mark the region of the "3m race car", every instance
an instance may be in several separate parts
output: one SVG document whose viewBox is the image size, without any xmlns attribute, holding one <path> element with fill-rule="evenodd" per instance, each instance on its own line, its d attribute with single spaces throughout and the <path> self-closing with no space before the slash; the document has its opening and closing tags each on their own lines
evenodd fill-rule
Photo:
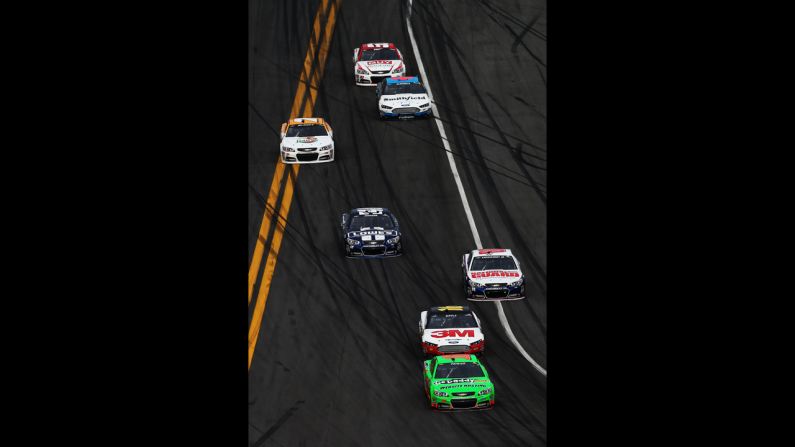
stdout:
<svg viewBox="0 0 795 447">
<path fill-rule="evenodd" d="M 438 306 L 422 312 L 420 316 L 419 329 L 424 355 L 434 355 L 458 353 L 467 353 L 471 354 L 482 353 L 485 347 L 479 319 L 474 312 L 470 310 L 468 306 Z"/>
<path fill-rule="evenodd" d="M 424 362 L 424 386 L 431 408 L 441 410 L 474 409 L 483 409 L 492 408 L 495 403 L 495 391 L 487 372 L 476 356 L 468 354 L 450 354 L 438 356 Z"/>
<path fill-rule="evenodd" d="M 363 86 L 375 86 L 381 79 L 392 76 L 402 76 L 405 72 L 405 66 L 402 55 L 393 43 L 366 43 L 353 50 L 354 78 L 356 85 Z"/>
<path fill-rule="evenodd" d="M 420 83 L 418 77 L 394 77 L 385 79 L 380 82 L 377 87 L 376 92 L 378 99 L 378 107 L 381 118 L 388 117 L 410 118 L 415 117 L 428 116 L 431 109 L 430 104 L 430 100 L 425 88 Z"/>
<path fill-rule="evenodd" d="M 479 249 L 463 255 L 462 267 L 464 276 L 465 293 L 468 300 L 475 301 L 485 301 L 516 300 L 525 298 L 525 279 L 519 267 L 519 262 L 508 249 Z"/>
<path fill-rule="evenodd" d="M 301 163 L 319 163 L 334 161 L 334 152 L 333 131 L 330 125 L 321 118 L 294 118 L 281 125 L 281 161 L 288 164 Z"/>
<path fill-rule="evenodd" d="M 341 227 L 346 256 L 351 257 L 388 257 L 397 256 L 402 253 L 401 235 L 398 222 L 394 215 L 387 208 L 356 208 L 342 215 Z"/>
</svg>

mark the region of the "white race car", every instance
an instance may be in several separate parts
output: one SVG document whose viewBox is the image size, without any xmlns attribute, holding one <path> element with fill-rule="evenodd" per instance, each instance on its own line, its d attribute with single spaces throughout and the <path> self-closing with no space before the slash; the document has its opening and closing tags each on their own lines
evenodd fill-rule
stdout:
<svg viewBox="0 0 795 447">
<path fill-rule="evenodd" d="M 423 353 L 428 356 L 463 353 L 468 354 L 481 354 L 485 347 L 479 319 L 467 306 L 441 306 L 432 307 L 427 311 L 421 312 L 419 325 L 419 329 L 422 345 Z"/>
<path fill-rule="evenodd" d="M 391 117 L 406 118 L 422 117 L 430 115 L 431 110 L 430 99 L 425 89 L 420 83 L 418 77 L 415 76 L 411 77 L 393 77 L 382 80 L 377 87 L 376 94 L 378 98 L 378 105 L 379 113 L 381 118 Z"/>
<path fill-rule="evenodd" d="M 319 163 L 334 161 L 334 152 L 333 131 L 330 125 L 321 118 L 294 118 L 281 125 L 281 142 L 280 149 L 282 162 L 290 164 L 299 163 Z"/>
<path fill-rule="evenodd" d="M 402 76 L 405 72 L 405 66 L 402 55 L 393 43 L 366 43 L 353 50 L 354 78 L 356 85 L 363 86 L 373 86 L 378 84 L 382 79 L 393 76 Z"/>
<path fill-rule="evenodd" d="M 473 301 L 488 301 L 517 300 L 525 298 L 525 279 L 519 267 L 519 262 L 509 249 L 479 249 L 463 255 L 462 266 L 464 277 L 466 299 Z"/>
</svg>

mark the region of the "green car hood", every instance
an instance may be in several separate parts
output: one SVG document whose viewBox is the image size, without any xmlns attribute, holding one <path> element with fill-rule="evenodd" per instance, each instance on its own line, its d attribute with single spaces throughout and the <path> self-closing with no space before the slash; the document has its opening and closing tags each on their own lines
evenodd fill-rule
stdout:
<svg viewBox="0 0 795 447">
<path fill-rule="evenodd" d="M 484 377 L 479 378 L 447 379 L 436 379 L 431 382 L 431 389 L 449 393 L 458 392 L 466 392 L 471 391 L 478 392 L 486 388 L 494 388 L 490 380 Z"/>
</svg>

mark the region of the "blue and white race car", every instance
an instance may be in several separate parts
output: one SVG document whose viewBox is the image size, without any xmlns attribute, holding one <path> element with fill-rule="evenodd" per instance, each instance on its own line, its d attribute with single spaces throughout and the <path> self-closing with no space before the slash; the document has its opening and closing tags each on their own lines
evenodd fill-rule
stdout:
<svg viewBox="0 0 795 447">
<path fill-rule="evenodd" d="M 412 77 L 392 77 L 384 79 L 377 85 L 376 92 L 378 99 L 378 107 L 381 118 L 388 117 L 409 118 L 427 116 L 431 113 L 431 107 L 430 100 L 425 88 L 420 83 L 418 77 L 414 76 Z"/>
<path fill-rule="evenodd" d="M 472 251 L 463 255 L 462 266 L 464 277 L 464 285 L 466 298 L 471 301 L 490 301 L 517 300 L 525 298 L 525 278 L 519 267 L 519 262 L 509 249 L 481 249 Z"/>
<path fill-rule="evenodd" d="M 398 256 L 402 253 L 401 235 L 398 222 L 394 215 L 387 208 L 356 208 L 342 215 L 341 225 L 342 235 L 346 256 L 351 257 L 372 257 L 376 258 Z"/>
</svg>

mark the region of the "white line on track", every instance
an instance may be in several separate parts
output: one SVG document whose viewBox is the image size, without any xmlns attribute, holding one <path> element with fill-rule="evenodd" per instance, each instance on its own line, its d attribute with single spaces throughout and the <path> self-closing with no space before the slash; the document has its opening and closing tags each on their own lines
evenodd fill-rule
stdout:
<svg viewBox="0 0 795 447">
<path fill-rule="evenodd" d="M 478 249 L 483 248 L 481 241 L 455 162 L 438 110 L 435 104 L 431 86 L 421 58 L 410 21 L 413 0 L 408 0 L 408 14 L 406 18 L 407 27 L 415 58 L 426 89 L 430 98 L 434 120 L 436 124 L 446 152 L 449 163 L 467 218 L 474 239 Z M 509 324 L 501 302 L 497 301 L 494 303 L 497 308 L 499 319 L 505 331 L 507 336 L 522 356 L 537 370 L 544 376 L 548 376 L 546 370 L 533 359 L 520 344 L 513 333 Z"/>
</svg>

